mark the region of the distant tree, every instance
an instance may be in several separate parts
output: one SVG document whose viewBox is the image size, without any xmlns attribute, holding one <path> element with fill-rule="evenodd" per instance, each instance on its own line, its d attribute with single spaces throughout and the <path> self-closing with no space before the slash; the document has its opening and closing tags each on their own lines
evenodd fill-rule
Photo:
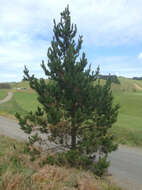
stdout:
<svg viewBox="0 0 142 190">
<path fill-rule="evenodd" d="M 82 36 L 79 36 L 77 43 L 76 38 L 77 29 L 76 25 L 71 24 L 71 19 L 68 6 L 61 14 L 61 18 L 58 25 L 54 19 L 54 28 L 53 30 L 54 34 L 53 39 L 47 53 L 48 59 L 47 67 L 43 60 L 41 66 L 49 80 L 48 84 L 42 77 L 39 81 L 34 75 L 30 76 L 29 71 L 26 67 L 24 71 L 25 75 L 25 80 L 29 80 L 30 87 L 36 91 L 38 95 L 38 100 L 41 105 L 35 113 L 30 112 L 25 116 L 16 115 L 19 120 L 20 126 L 26 133 L 31 134 L 37 130 L 37 133 L 29 137 L 30 145 L 34 145 L 36 141 L 40 144 L 44 143 L 40 137 L 39 132 L 47 135 L 48 140 L 66 148 L 69 160 L 73 163 L 74 159 L 74 165 L 78 163 L 84 163 L 85 161 L 87 167 L 94 167 L 94 172 L 99 175 L 103 175 L 104 168 L 108 167 L 107 157 L 108 153 L 115 150 L 117 146 L 113 142 L 113 137 L 110 133 L 109 130 L 117 118 L 118 110 L 119 106 L 113 104 L 113 97 L 110 89 L 111 85 L 110 80 L 107 80 L 105 85 L 101 86 L 98 79 L 99 68 L 95 73 L 91 72 L 91 68 L 87 66 L 87 60 L 84 52 L 79 59 L 80 52 L 82 45 Z M 92 161 L 96 161 L 94 166 Z"/>
<path fill-rule="evenodd" d="M 11 87 L 9 83 L 0 83 L 0 89 L 10 89 Z"/>
<path fill-rule="evenodd" d="M 133 77 L 133 80 L 142 80 L 142 77 Z"/>
<path fill-rule="evenodd" d="M 101 79 L 107 80 L 110 79 L 112 83 L 120 84 L 120 82 L 117 76 L 115 75 L 99 75 L 98 78 Z"/>
</svg>

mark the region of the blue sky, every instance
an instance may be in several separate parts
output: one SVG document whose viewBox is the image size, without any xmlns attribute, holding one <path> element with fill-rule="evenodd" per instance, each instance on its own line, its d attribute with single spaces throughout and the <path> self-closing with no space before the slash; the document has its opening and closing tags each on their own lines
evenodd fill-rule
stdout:
<svg viewBox="0 0 142 190">
<path fill-rule="evenodd" d="M 0 76 L 0 82 L 13 81 L 20 81 L 22 78 L 24 65 L 27 65 L 31 73 L 35 73 L 37 77 L 44 77 L 40 64 L 42 59 L 47 60 L 46 54 L 53 34 L 52 30 L 53 28 L 53 19 L 54 17 L 58 23 L 60 16 L 60 14 L 67 4 L 69 4 L 72 17 L 72 22 L 77 24 L 79 34 L 83 35 L 84 42 L 83 45 L 83 49 L 86 53 L 88 60 L 88 62 L 92 64 L 92 69 L 96 69 L 99 64 L 102 74 L 116 74 L 120 76 L 132 77 L 135 76 L 142 76 L 142 0 L 66 0 L 39 0 L 41 1 L 33 0 L 11 0 L 13 1 L 5 0 L 6 1 L 0 0 Z"/>
</svg>

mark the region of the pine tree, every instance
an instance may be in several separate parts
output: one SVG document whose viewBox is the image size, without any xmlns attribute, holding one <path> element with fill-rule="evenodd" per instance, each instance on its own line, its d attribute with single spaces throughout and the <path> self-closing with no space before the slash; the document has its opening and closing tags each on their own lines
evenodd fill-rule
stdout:
<svg viewBox="0 0 142 190">
<path fill-rule="evenodd" d="M 83 156 L 89 160 L 96 158 L 97 163 L 101 163 L 102 168 L 102 162 L 106 164 L 107 162 L 103 162 L 103 158 L 106 160 L 108 153 L 116 149 L 116 145 L 113 142 L 113 137 L 110 133 L 109 130 L 114 122 L 116 121 L 119 107 L 118 105 L 113 105 L 113 97 L 110 89 L 111 85 L 110 80 L 107 80 L 106 84 L 102 86 L 98 78 L 99 72 L 99 68 L 95 73 L 91 72 L 91 68 L 88 64 L 85 53 L 80 54 L 83 40 L 81 35 L 76 41 L 77 27 L 71 23 L 69 7 L 67 7 L 61 14 L 61 18 L 58 25 L 54 19 L 54 30 L 53 28 L 54 35 L 47 53 L 48 61 L 47 66 L 43 60 L 41 66 L 48 79 L 48 81 L 42 78 L 38 79 L 33 75 L 29 76 L 29 70 L 25 67 L 24 73 L 25 75 L 25 79 L 29 81 L 30 87 L 37 92 L 40 105 L 35 113 L 30 112 L 25 116 L 16 115 L 19 120 L 21 128 L 27 133 L 32 134 L 33 130 L 38 132 L 28 138 L 31 145 L 37 141 L 41 143 L 43 139 L 39 137 L 39 131 L 42 133 L 47 134 L 48 140 L 64 147 L 71 153 L 77 153 L 77 160 Z M 94 165 L 96 171 L 99 169 L 100 165 Z M 97 161 L 97 155 L 99 155 L 99 159 Z"/>
</svg>

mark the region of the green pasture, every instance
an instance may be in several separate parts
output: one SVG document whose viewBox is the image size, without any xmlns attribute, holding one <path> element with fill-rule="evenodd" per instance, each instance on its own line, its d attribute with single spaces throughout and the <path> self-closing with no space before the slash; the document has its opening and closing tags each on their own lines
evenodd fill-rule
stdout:
<svg viewBox="0 0 142 190">
<path fill-rule="evenodd" d="M 142 146 L 142 89 L 140 89 L 142 86 L 142 81 L 138 81 L 126 78 L 121 77 L 120 79 L 119 77 L 120 82 L 120 86 L 119 84 L 112 84 L 112 90 L 114 97 L 114 103 L 119 103 L 120 105 L 118 120 L 114 125 L 111 131 L 115 136 L 115 140 L 120 143 L 123 144 L 127 144 L 137 146 Z M 19 91 L 14 90 L 14 95 L 12 99 L 8 102 L 0 105 L 0 114 L 10 115 L 14 116 L 16 112 L 18 112 L 24 114 L 28 111 L 34 111 L 39 104 L 38 103 L 37 99 L 37 95 L 34 91 L 28 90 Z M 29 84 L 27 83 L 24 82 L 15 84 L 19 87 L 25 87 Z M 0 90 L 0 99 L 3 95 L 3 98 L 7 92 L 2 90 Z M 102 84 L 105 82 L 101 80 Z"/>
<path fill-rule="evenodd" d="M 12 115 L 14 116 L 16 112 L 20 112 L 18 113 L 24 114 L 29 111 L 34 111 L 38 105 L 37 98 L 37 94 L 33 91 L 31 92 L 30 90 L 27 90 L 23 91 L 14 91 L 14 93 L 13 97 L 10 101 L 0 105 L 0 114 L 8 115 Z"/>
<path fill-rule="evenodd" d="M 7 95 L 7 91 L 5 90 L 0 89 L 0 100 L 4 99 Z"/>
<path fill-rule="evenodd" d="M 121 77 L 120 79 L 119 77 L 120 83 L 120 85 L 114 84 L 112 84 L 112 89 L 114 97 L 114 101 L 115 103 L 119 103 L 120 107 L 118 118 L 117 122 L 114 125 L 111 131 L 112 131 L 115 136 L 115 140 L 120 143 L 123 144 L 127 144 L 133 146 L 142 146 L 142 88 L 142 81 L 134 80 L 126 78 Z"/>
<path fill-rule="evenodd" d="M 120 106 L 118 120 L 115 125 L 114 125 L 112 130 L 113 132 L 116 136 L 116 140 L 121 143 L 124 144 L 134 145 L 138 146 L 138 145 L 142 146 L 142 92 L 138 91 L 140 92 L 127 92 L 119 93 L 115 93 L 114 92 L 115 102 L 119 102 Z"/>
<path fill-rule="evenodd" d="M 11 82 L 10 84 L 11 88 L 29 88 L 29 82 L 27 81 L 23 81 L 21 82 Z"/>
</svg>

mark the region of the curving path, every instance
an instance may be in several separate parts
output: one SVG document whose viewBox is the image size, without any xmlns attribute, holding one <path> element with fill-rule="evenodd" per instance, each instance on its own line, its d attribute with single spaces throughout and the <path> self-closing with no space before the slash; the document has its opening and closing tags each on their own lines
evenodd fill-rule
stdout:
<svg viewBox="0 0 142 190">
<path fill-rule="evenodd" d="M 10 101 L 13 96 L 13 92 L 8 92 L 8 95 L 2 100 L 0 100 L 0 104 L 2 104 L 9 101 L 9 99 Z"/>
<path fill-rule="evenodd" d="M 123 146 L 120 146 L 118 150 L 112 153 L 109 157 L 109 158 L 111 161 L 111 165 L 109 169 L 109 171 L 112 175 L 111 180 L 112 180 L 117 184 L 123 188 L 125 190 L 142 190 L 142 151 L 141 149 L 131 148 Z M 8 136 L 14 138 L 18 140 L 27 140 L 27 136 L 28 137 L 20 128 L 17 122 L 13 120 L 0 116 L 0 134 Z"/>
<path fill-rule="evenodd" d="M 142 87 L 135 83 L 134 84 L 137 90 L 142 90 Z"/>
</svg>

